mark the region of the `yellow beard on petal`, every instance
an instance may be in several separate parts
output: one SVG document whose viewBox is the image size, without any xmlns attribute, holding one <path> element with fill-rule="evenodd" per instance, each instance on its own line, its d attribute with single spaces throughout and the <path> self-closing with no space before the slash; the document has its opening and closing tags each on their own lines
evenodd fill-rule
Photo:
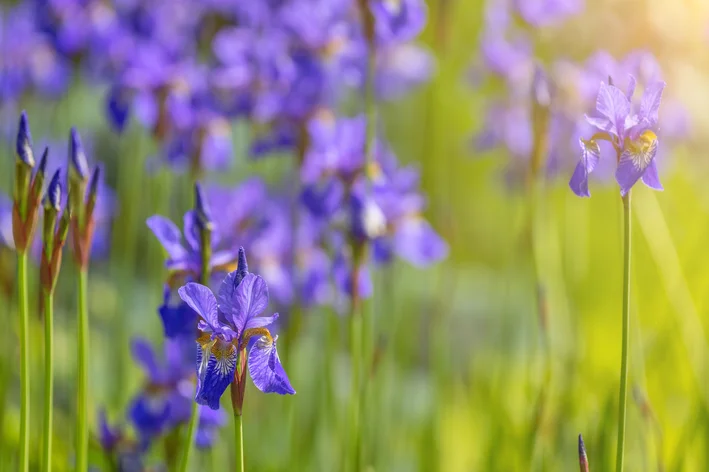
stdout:
<svg viewBox="0 0 709 472">
<path fill-rule="evenodd" d="M 628 142 L 628 148 L 630 156 L 636 168 L 641 169 L 647 168 L 656 153 L 658 143 L 657 136 L 652 130 L 646 130 L 634 141 Z"/>
</svg>

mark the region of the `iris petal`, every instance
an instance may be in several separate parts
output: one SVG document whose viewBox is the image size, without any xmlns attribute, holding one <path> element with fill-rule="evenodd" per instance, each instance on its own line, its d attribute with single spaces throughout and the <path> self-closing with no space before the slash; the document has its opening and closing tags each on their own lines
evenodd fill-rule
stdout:
<svg viewBox="0 0 709 472">
<path fill-rule="evenodd" d="M 216 298 L 208 287 L 197 283 L 189 283 L 178 290 L 179 296 L 211 327 L 213 331 L 218 331 L 219 327 L 218 311 Z"/>
<path fill-rule="evenodd" d="M 261 336 L 256 342 L 249 352 L 248 363 L 248 367 L 251 378 L 258 389 L 265 393 L 277 393 L 283 395 L 296 393 L 291 385 L 287 375 L 284 370 L 279 358 L 276 348 L 276 339 L 272 339 L 268 336 Z"/>
<path fill-rule="evenodd" d="M 446 243 L 434 230 L 427 221 L 417 216 L 412 217 L 406 217 L 401 220 L 395 229 L 393 249 L 399 256 L 417 267 L 423 267 L 439 261 L 446 257 L 448 253 L 448 247 Z"/>
<path fill-rule="evenodd" d="M 149 342 L 144 339 L 136 338 L 131 342 L 131 352 L 135 360 L 143 367 L 151 382 L 155 383 L 159 383 L 162 381 L 163 377 L 161 370 L 158 365 L 154 350 L 153 349 Z"/>
<path fill-rule="evenodd" d="M 649 187 L 655 190 L 664 190 L 664 188 L 660 182 L 655 158 L 650 163 L 642 177 L 642 181 Z"/>
<path fill-rule="evenodd" d="M 621 155 L 616 172 L 616 179 L 621 189 L 621 195 L 625 195 L 639 179 L 643 176 L 650 165 L 653 161 L 657 151 L 658 142 L 651 131 L 647 131 L 638 142 L 633 142 L 628 145 Z"/>
<path fill-rule="evenodd" d="M 170 259 L 177 261 L 184 259 L 188 253 L 181 243 L 181 236 L 180 231 L 174 223 L 168 219 L 158 215 L 154 215 L 147 219 L 146 223 L 149 228 L 155 235 L 168 254 Z"/>
<path fill-rule="evenodd" d="M 590 193 L 588 187 L 588 176 L 595 168 L 600 158 L 600 149 L 598 145 L 595 141 L 586 141 L 582 139 L 579 141 L 582 151 L 582 156 L 577 165 L 569 183 L 570 187 L 575 194 L 581 197 L 590 197 Z"/>
<path fill-rule="evenodd" d="M 242 333 L 249 320 L 257 316 L 264 310 L 268 303 L 268 289 L 264 280 L 259 276 L 249 273 L 235 286 L 237 282 L 237 274 L 231 273 L 223 282 L 219 292 L 219 300 L 221 311 L 230 317 L 238 333 Z"/>
<path fill-rule="evenodd" d="M 236 347 L 218 338 L 214 340 L 202 343 L 198 342 L 197 357 L 197 389 L 195 400 L 199 405 L 205 405 L 214 410 L 218 410 L 220 398 L 233 379 L 237 360 Z"/>
</svg>

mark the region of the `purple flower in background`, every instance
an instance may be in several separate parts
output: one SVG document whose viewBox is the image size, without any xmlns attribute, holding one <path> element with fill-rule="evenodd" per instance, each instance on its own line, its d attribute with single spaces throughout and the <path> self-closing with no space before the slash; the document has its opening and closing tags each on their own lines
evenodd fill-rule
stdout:
<svg viewBox="0 0 709 472">
<path fill-rule="evenodd" d="M 11 199 L 0 193 L 0 245 L 12 248 L 14 248 L 14 241 L 12 229 L 12 203 Z"/>
<path fill-rule="evenodd" d="M 516 9 L 524 20 L 531 25 L 537 27 L 541 27 L 554 24 L 566 19 L 570 16 L 580 13 L 584 7 L 584 0 L 515 0 Z"/>
<path fill-rule="evenodd" d="M 144 448 L 165 432 L 187 422 L 190 417 L 190 411 L 192 384 L 191 379 L 194 374 L 194 360 L 193 337 L 185 337 L 178 339 L 169 339 L 165 341 L 165 359 L 160 361 L 149 343 L 141 339 L 133 340 L 132 351 L 135 359 L 141 366 L 147 378 L 146 387 L 132 400 L 128 414 L 129 418 L 135 427 Z M 216 428 L 224 423 L 223 415 L 219 412 L 211 412 L 206 409 L 201 409 L 198 436 L 202 436 L 201 447 L 210 447 Z"/>
<path fill-rule="evenodd" d="M 0 7 L 0 55 L 3 59 L 0 65 L 0 98 L 3 102 L 18 98 L 26 88 L 34 88 L 44 95 L 55 97 L 64 92 L 69 82 L 70 70 L 68 62 L 55 50 L 51 41 L 51 37 L 37 29 L 34 6 L 29 2 L 25 3 L 13 8 Z"/>
<path fill-rule="evenodd" d="M 425 0 L 375 0 L 370 2 L 372 12 L 374 16 L 376 33 L 377 39 L 382 43 L 411 41 L 421 32 L 426 23 L 427 11 Z"/>
<path fill-rule="evenodd" d="M 99 416 L 98 438 L 102 448 L 106 451 L 113 451 L 123 438 L 123 432 L 121 428 L 110 426 L 107 419 L 106 411 L 103 408 L 99 413 L 98 418 Z"/>
<path fill-rule="evenodd" d="M 276 349 L 277 336 L 273 338 L 266 327 L 278 319 L 278 313 L 271 316 L 260 316 L 268 303 L 268 289 L 262 277 L 247 272 L 245 255 L 241 249 L 239 267 L 225 278 L 216 297 L 208 287 L 195 283 L 190 283 L 180 288 L 178 294 L 200 316 L 199 329 L 202 333 L 198 340 L 197 373 L 198 384 L 195 401 L 214 410 L 219 409 L 219 399 L 229 384 L 234 380 L 237 362 L 244 363 L 247 349 L 252 338 L 257 339 L 248 353 L 248 371 L 257 388 L 266 393 L 291 394 L 295 393 L 281 364 Z"/>
<path fill-rule="evenodd" d="M 177 338 L 182 336 L 187 337 L 194 336 L 197 320 L 194 311 L 186 304 L 180 300 L 173 300 L 173 290 L 166 284 L 163 293 L 164 295 L 163 304 L 157 309 L 163 324 L 164 333 L 167 338 Z"/>
<path fill-rule="evenodd" d="M 182 235 L 178 227 L 167 218 L 157 215 L 148 218 L 147 224 L 167 253 L 166 267 L 169 271 L 181 274 L 195 276 L 201 272 L 201 245 L 196 212 L 192 210 L 184 214 L 184 238 L 187 244 L 182 243 Z M 230 250 L 215 250 L 212 255 L 210 264 L 214 271 L 220 271 L 236 259 L 236 254 Z M 217 248 L 222 240 L 219 232 L 216 228 L 211 233 L 211 243 L 213 248 Z"/>
<path fill-rule="evenodd" d="M 627 91 L 623 92 L 613 85 L 601 84 L 598 94 L 596 109 L 596 116 L 588 116 L 587 121 L 599 131 L 588 140 L 580 140 L 582 155 L 569 184 L 573 192 L 580 196 L 590 196 L 588 188 L 588 176 L 595 168 L 600 158 L 599 140 L 609 141 L 616 151 L 618 162 L 615 175 L 621 191 L 624 196 L 640 178 L 650 189 L 663 190 L 659 179 L 655 158 L 659 141 L 654 130 L 658 121 L 658 113 L 663 91 L 665 86 L 665 82 L 656 82 L 647 87 L 637 108 L 633 109 L 631 101 L 635 88 L 635 79 L 631 77 Z"/>
</svg>

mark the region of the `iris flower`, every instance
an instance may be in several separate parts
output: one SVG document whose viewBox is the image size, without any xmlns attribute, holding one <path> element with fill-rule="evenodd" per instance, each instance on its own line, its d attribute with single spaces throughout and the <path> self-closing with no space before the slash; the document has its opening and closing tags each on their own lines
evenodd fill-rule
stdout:
<svg viewBox="0 0 709 472">
<path fill-rule="evenodd" d="M 625 93 L 613 85 L 601 84 L 597 99 L 596 108 L 599 116 L 586 116 L 587 122 L 599 130 L 589 139 L 580 139 L 582 155 L 571 178 L 569 186 L 576 195 L 584 197 L 590 196 L 588 188 L 588 176 L 595 168 L 600 158 L 600 149 L 598 141 L 603 140 L 610 142 L 615 149 L 618 161 L 615 176 L 621 190 L 621 196 L 626 194 L 640 178 L 647 186 L 656 190 L 663 190 L 658 175 L 655 158 L 658 146 L 658 138 L 654 130 L 658 121 L 658 113 L 665 82 L 655 82 L 646 87 L 638 107 L 634 111 L 631 101 L 635 88 L 636 81 L 632 76 L 628 88 Z"/>
<path fill-rule="evenodd" d="M 201 246 L 196 211 L 190 210 L 184 216 L 184 235 L 187 245 L 183 245 L 180 230 L 171 220 L 159 215 L 150 216 L 146 223 L 155 235 L 167 253 L 166 267 L 168 271 L 191 275 L 199 274 L 201 270 Z M 218 250 L 213 253 L 210 264 L 213 270 L 221 271 L 224 266 L 234 261 L 235 255 L 233 251 L 227 250 Z M 212 247 L 217 247 L 221 241 L 221 237 L 218 231 L 212 231 Z"/>
<path fill-rule="evenodd" d="M 224 279 L 216 297 L 208 287 L 197 283 L 189 283 L 178 290 L 179 296 L 201 317 L 198 326 L 200 334 L 197 340 L 197 390 L 195 399 L 198 404 L 206 405 L 215 410 L 219 408 L 220 397 L 235 378 L 237 362 L 243 367 L 247 363 L 250 375 L 257 388 L 265 393 L 296 394 L 281 364 L 276 348 L 277 336 L 273 337 L 267 327 L 278 318 L 278 313 L 271 316 L 260 316 L 269 301 L 267 285 L 261 277 L 248 272 L 243 249 L 239 255 L 239 266 Z M 249 343 L 252 338 L 256 340 L 245 358 Z M 245 374 L 241 368 L 240 375 Z"/>
</svg>

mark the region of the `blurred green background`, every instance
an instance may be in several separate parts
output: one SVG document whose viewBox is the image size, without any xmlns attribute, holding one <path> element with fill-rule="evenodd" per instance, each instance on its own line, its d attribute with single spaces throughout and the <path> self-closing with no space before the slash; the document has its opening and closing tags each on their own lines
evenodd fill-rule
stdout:
<svg viewBox="0 0 709 472">
<path fill-rule="evenodd" d="M 614 463 L 621 331 L 622 208 L 616 187 L 594 182 L 592 199 L 579 199 L 568 190 L 566 176 L 549 182 L 540 192 L 535 220 L 537 270 L 546 294 L 546 331 L 540 329 L 533 266 L 528 248 L 529 199 L 524 190 L 506 187 L 501 174 L 508 158 L 502 150 L 477 157 L 469 144 L 471 134 L 481 128 L 486 96 L 499 92 L 492 85 L 474 91 L 465 76 L 476 58 L 484 5 L 474 0 L 430 0 L 430 20 L 422 40 L 435 52 L 437 63 L 433 80 L 405 100 L 381 107 L 386 133 L 401 161 L 419 164 L 430 203 L 426 217 L 451 245 L 450 258 L 433 268 L 418 271 L 401 262 L 375 273 L 375 297 L 364 306 L 374 317 L 372 344 L 376 362 L 367 381 L 363 413 L 363 464 L 371 471 L 576 470 L 578 433 L 584 434 L 592 470 L 609 470 Z M 588 1 L 585 13 L 559 27 L 535 32 L 543 61 L 561 57 L 581 60 L 600 48 L 619 56 L 639 46 L 654 51 L 664 67 L 669 94 L 681 100 L 692 111 L 694 138 L 663 155 L 662 175 L 665 191 L 659 194 L 639 185 L 633 196 L 630 383 L 626 470 L 705 470 L 709 459 L 709 350 L 706 337 L 709 269 L 704 257 L 709 233 L 709 194 L 702 132 L 707 121 L 709 6 L 700 1 Z M 106 163 L 106 179 L 117 191 L 117 209 L 110 259 L 92 264 L 90 277 L 91 363 L 91 423 L 95 429 L 97 408 L 106 406 L 111 422 L 122 421 L 126 402 L 145 379 L 128 355 L 129 338 L 138 334 L 159 341 L 162 335 L 157 313 L 164 275 L 162 250 L 143 223 L 155 212 L 177 219 L 191 204 L 190 182 L 163 169 L 153 173 L 143 171 L 157 145 L 136 125 L 120 138 L 109 131 L 100 106 L 102 91 L 76 79 L 69 94 L 55 104 L 27 95 L 20 104 L 28 110 L 36 143 L 44 138 L 65 141 L 70 125 L 93 135 L 93 158 Z M 346 445 L 347 409 L 350 376 L 343 320 L 327 309 L 307 312 L 305 335 L 281 357 L 298 394 L 291 398 L 260 395 L 248 384 L 244 426 L 247 469 L 255 471 L 341 470 Z M 66 257 L 58 292 L 56 318 L 56 470 L 71 462 L 74 409 L 75 345 L 75 291 L 71 258 Z M 19 424 L 19 389 L 16 303 L 3 291 L 0 372 L 0 470 L 14 470 Z M 247 125 L 233 125 L 237 164 L 229 174 L 209 177 L 234 184 L 257 172 L 272 180 L 288 170 L 287 160 L 246 161 Z M 42 371 L 42 326 L 32 323 L 33 442 L 39 456 Z M 193 470 L 218 470 L 231 462 L 231 424 L 224 427 L 216 449 L 196 455 Z M 12 193 L 13 143 L 4 142 L 0 162 L 0 192 Z M 3 283 L 13 285 L 14 256 L 5 250 L 0 256 Z M 31 304 L 38 308 L 37 270 L 32 271 Z M 91 446 L 92 464 L 103 465 L 99 445 Z M 323 343 L 333 347 L 330 360 L 322 354 Z M 336 385 L 332 395 L 324 385 L 327 380 Z M 14 126 L 16 116 L 2 117 Z"/>
</svg>

